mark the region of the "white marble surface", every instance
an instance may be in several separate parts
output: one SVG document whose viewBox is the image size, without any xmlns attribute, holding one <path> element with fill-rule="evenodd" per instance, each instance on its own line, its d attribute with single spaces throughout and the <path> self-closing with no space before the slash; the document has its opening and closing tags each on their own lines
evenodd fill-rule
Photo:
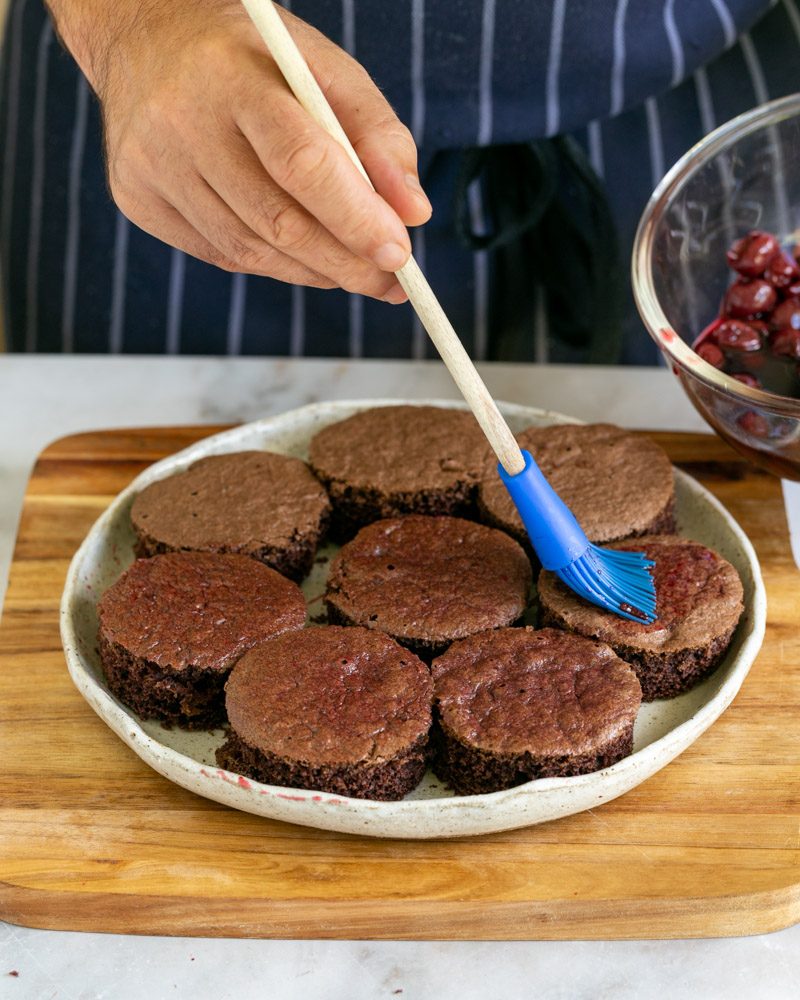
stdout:
<svg viewBox="0 0 800 1000">
<path fill-rule="evenodd" d="M 397 997 L 403 1000 L 482 1000 L 536 997 L 540 1000 L 623 1000 L 654 997 L 783 1000 L 797 995 L 800 978 L 800 926 L 763 936 L 728 940 L 612 942 L 435 942 L 271 941 L 141 937 L 41 931 L 0 923 L 0 998 L 79 1000 L 159 1000 L 163 997 L 223 1000 L 323 998 L 330 1000 L 368 1000 Z M 457 394 L 439 363 L 108 358 L 0 356 L 0 595 L 4 588 L 25 483 L 36 454 L 51 440 L 76 431 L 125 426 L 223 422 L 253 419 L 316 400 L 388 396 L 453 397 Z M 666 370 L 484 365 L 482 370 L 490 389 L 498 398 L 554 409 L 588 420 L 607 420 L 631 427 L 706 430 Z"/>
</svg>

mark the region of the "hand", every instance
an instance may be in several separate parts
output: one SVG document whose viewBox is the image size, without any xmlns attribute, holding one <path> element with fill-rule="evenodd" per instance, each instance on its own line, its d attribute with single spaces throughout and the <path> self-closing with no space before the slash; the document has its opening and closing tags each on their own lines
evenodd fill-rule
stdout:
<svg viewBox="0 0 800 1000">
<path fill-rule="evenodd" d="M 321 129 L 296 101 L 238 0 L 89 0 L 49 0 L 60 34 L 99 96 L 103 112 L 108 182 L 119 209 L 140 228 L 189 254 L 220 267 L 318 287 L 336 287 L 397 303 L 406 299 L 393 274 L 411 253 L 407 226 L 420 225 L 430 217 L 430 206 L 418 183 L 414 142 L 362 66 L 313 28 L 278 8 L 376 186 L 373 192 L 336 141 Z"/>
</svg>

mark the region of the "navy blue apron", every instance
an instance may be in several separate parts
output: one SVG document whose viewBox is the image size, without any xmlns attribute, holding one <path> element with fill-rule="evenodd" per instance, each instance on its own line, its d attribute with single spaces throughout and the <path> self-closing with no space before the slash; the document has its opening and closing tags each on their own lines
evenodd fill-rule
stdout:
<svg viewBox="0 0 800 1000">
<path fill-rule="evenodd" d="M 431 222 L 414 234 L 414 252 L 469 352 L 477 359 L 654 363 L 658 356 L 635 311 L 628 282 L 628 264 L 635 225 L 654 184 L 682 153 L 717 124 L 764 101 L 800 89 L 800 17 L 797 0 L 478 0 L 294 0 L 291 9 L 361 60 L 415 136 L 420 151 L 421 179 L 435 209 Z M 292 287 L 272 280 L 223 272 L 163 245 L 128 222 L 111 203 L 104 180 L 98 105 L 70 56 L 61 49 L 40 0 L 11 0 L 0 75 L 0 269 L 8 346 L 13 351 L 285 355 L 410 358 L 434 355 L 409 305 L 394 307 L 345 292 Z"/>
</svg>

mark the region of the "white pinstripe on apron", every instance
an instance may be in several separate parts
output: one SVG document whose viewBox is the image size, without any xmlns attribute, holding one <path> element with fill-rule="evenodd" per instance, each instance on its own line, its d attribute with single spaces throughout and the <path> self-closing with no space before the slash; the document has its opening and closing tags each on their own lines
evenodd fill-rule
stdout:
<svg viewBox="0 0 800 1000">
<path fill-rule="evenodd" d="M 492 252 L 459 248 L 451 232 L 453 184 L 459 147 L 528 141 L 567 130 L 583 142 L 596 173 L 604 178 L 626 257 L 636 220 L 651 188 L 681 151 L 731 114 L 800 87 L 800 16 L 796 0 L 662 0 L 661 4 L 630 0 L 436 0 L 401 0 L 385 7 L 365 0 L 295 0 L 291 6 L 364 63 L 407 121 L 419 146 L 426 185 L 435 204 L 432 223 L 413 234 L 414 251 L 475 357 L 490 356 L 494 277 Z M 9 336 L 12 349 L 241 353 L 429 356 L 431 347 L 408 307 L 394 308 L 344 293 L 285 287 L 268 280 L 220 272 L 146 238 L 107 203 L 100 187 L 98 111 L 85 83 L 55 43 L 39 0 L 12 0 L 2 72 L 0 247 Z M 625 324 L 624 361 L 650 362 L 657 357 L 629 301 Z M 561 360 L 574 354 L 547 340 L 544 321 L 531 315 L 531 342 L 525 356 Z M 474 232 L 487 232 L 493 212 L 479 181 L 467 189 L 468 213 Z M 60 135 L 69 154 L 55 160 L 51 137 Z M 71 73 L 72 87 L 51 85 L 55 74 Z M 705 52 L 715 58 L 708 66 L 696 65 Z"/>
</svg>

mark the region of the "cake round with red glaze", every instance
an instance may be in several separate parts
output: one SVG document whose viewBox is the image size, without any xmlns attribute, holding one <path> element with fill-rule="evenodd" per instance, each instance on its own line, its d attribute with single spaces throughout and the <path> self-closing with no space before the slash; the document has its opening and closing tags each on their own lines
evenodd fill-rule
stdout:
<svg viewBox="0 0 800 1000">
<path fill-rule="evenodd" d="M 265 565 L 243 555 L 188 552 L 179 552 L 135 561 L 103 595 L 98 604 L 100 658 L 110 691 L 142 717 L 194 729 L 212 728 L 225 722 L 223 685 L 235 661 L 247 650 L 266 639 L 303 626 L 306 614 L 304 597 L 298 586 Z"/>
<path fill-rule="evenodd" d="M 364 410 L 320 430 L 310 442 L 309 463 L 330 494 L 334 512 L 334 531 L 338 538 L 348 539 L 362 526 L 376 520 L 412 513 L 435 515 L 471 515 L 475 513 L 475 494 L 489 447 L 473 415 L 463 410 L 423 405 L 395 405 Z"/>
<path fill-rule="evenodd" d="M 455 643 L 431 665 L 434 684 L 434 772 L 460 794 L 478 794 L 497 791 L 539 778 L 582 774 L 606 767 L 632 752 L 634 724 L 641 701 L 640 685 L 633 670 L 605 644 L 555 629 L 508 628 L 473 636 Z"/>
<path fill-rule="evenodd" d="M 540 572 L 538 587 L 543 623 L 606 642 L 635 669 L 640 681 L 645 701 L 676 696 L 689 689 L 714 670 L 725 655 L 743 610 L 743 586 L 735 568 L 714 551 L 694 541 L 675 536 L 653 536 L 609 547 L 640 551 L 656 563 L 653 572 L 658 620 L 651 624 L 630 621 L 590 604 L 567 589 L 553 572 Z"/>
<path fill-rule="evenodd" d="M 651 439 L 609 424 L 562 424 L 543 427 L 531 427 L 515 436 L 521 447 L 530 452 L 553 488 L 574 514 L 590 541 L 602 543 L 639 535 L 675 531 L 673 468 L 665 452 Z M 489 464 L 479 487 L 478 504 L 482 521 L 506 531 L 528 548 L 529 542 L 520 517 L 494 466 Z"/>
<path fill-rule="evenodd" d="M 431 720 L 432 686 L 429 670 L 416 656 L 381 633 L 361 628 L 322 626 L 275 638 L 246 653 L 235 666 L 226 685 L 225 699 L 230 728 L 228 739 L 217 752 L 218 765 L 263 783 L 314 790 L 360 798 L 397 801 L 418 785 L 426 768 Z"/>
<path fill-rule="evenodd" d="M 306 464 L 299 458 L 266 451 L 253 450 L 210 456 L 197 461 L 184 470 L 152 483 L 143 489 L 132 502 L 131 519 L 138 539 L 137 555 L 145 557 L 170 551 L 234 552 L 254 557 L 296 581 L 308 573 L 329 521 L 330 502 L 325 491 Z"/>
<path fill-rule="evenodd" d="M 462 518 L 413 516 L 382 520 L 362 528 L 355 538 L 341 548 L 331 563 L 325 599 L 330 622 L 359 625 L 383 631 L 427 660 L 440 653 L 454 640 L 479 631 L 513 624 L 524 615 L 532 579 L 531 565 L 522 547 L 502 532 Z"/>
</svg>

